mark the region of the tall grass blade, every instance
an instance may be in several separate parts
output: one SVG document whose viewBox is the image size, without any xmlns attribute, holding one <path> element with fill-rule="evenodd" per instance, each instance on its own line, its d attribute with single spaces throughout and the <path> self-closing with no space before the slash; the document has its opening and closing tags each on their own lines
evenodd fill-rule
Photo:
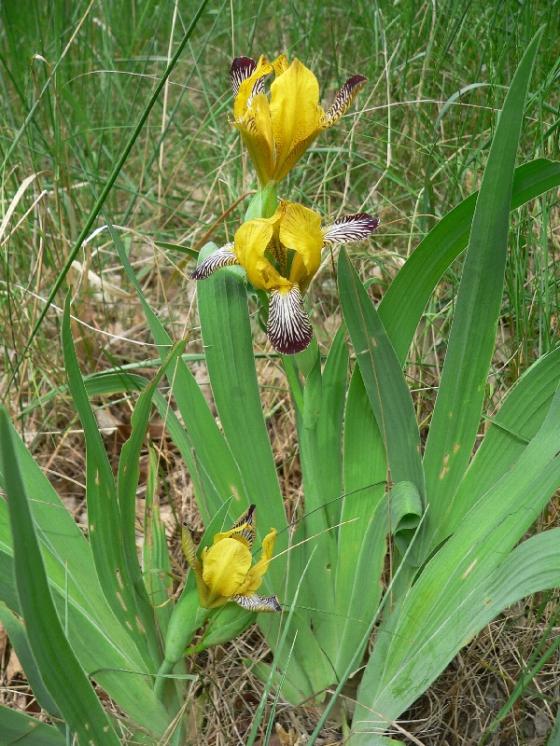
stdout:
<svg viewBox="0 0 560 746">
<path fill-rule="evenodd" d="M 20 366 L 36 335 L 53 301 L 67 274 L 100 213 L 107 198 L 148 118 L 150 113 L 171 73 L 175 67 L 185 47 L 197 25 L 208 0 L 202 0 L 173 56 L 156 86 L 133 131 L 104 186 L 77 238 L 63 266 L 58 275 L 41 310 L 23 350 L 15 364 L 11 380 L 16 376 Z"/>
</svg>

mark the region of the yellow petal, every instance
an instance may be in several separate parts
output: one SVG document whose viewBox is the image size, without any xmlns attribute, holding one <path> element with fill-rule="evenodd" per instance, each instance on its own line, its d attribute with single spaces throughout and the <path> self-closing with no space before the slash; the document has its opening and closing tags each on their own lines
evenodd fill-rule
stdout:
<svg viewBox="0 0 560 746">
<path fill-rule="evenodd" d="M 234 250 L 240 264 L 246 270 L 248 279 L 255 288 L 265 290 L 271 290 L 291 286 L 290 282 L 279 273 L 273 265 L 265 256 L 265 252 L 275 233 L 280 217 L 280 210 L 270 218 L 261 218 L 247 221 L 237 230 L 234 240 Z"/>
<path fill-rule="evenodd" d="M 279 231 L 280 242 L 283 246 L 296 252 L 292 262 L 289 279 L 294 283 L 298 283 L 303 293 L 320 266 L 321 252 L 324 242 L 323 232 L 321 228 L 321 217 L 315 212 L 297 203 L 285 203 Z"/>
<path fill-rule="evenodd" d="M 288 59 L 285 54 L 281 54 L 274 60 L 271 63 L 274 71 L 275 77 L 277 77 L 286 71 L 289 65 Z"/>
<path fill-rule="evenodd" d="M 263 540 L 262 545 L 261 556 L 259 560 L 248 572 L 245 581 L 237 593 L 240 595 L 252 595 L 261 585 L 262 579 L 268 568 L 268 565 L 272 557 L 277 533 L 276 529 L 272 528 Z"/>
<path fill-rule="evenodd" d="M 294 165 L 322 128 L 324 113 L 319 104 L 319 86 L 315 75 L 296 58 L 281 74 L 276 77 L 271 86 L 271 96 L 270 109 L 272 121 L 272 129 L 276 153 L 276 160 L 274 176 L 277 181 L 283 178 Z"/>
<path fill-rule="evenodd" d="M 272 180 L 274 176 L 275 151 L 269 102 L 264 93 L 259 93 L 252 101 L 249 114 L 245 117 L 243 121 L 236 124 L 238 128 L 257 171 L 258 178 L 262 185 Z"/>
<path fill-rule="evenodd" d="M 183 524 L 181 535 L 181 543 L 182 549 L 188 564 L 194 573 L 201 606 L 208 608 L 209 604 L 209 591 L 203 579 L 202 572 L 202 565 L 196 554 L 196 550 L 190 532 L 187 527 Z"/>
<path fill-rule="evenodd" d="M 203 569 L 202 573 L 203 579 L 213 598 L 229 598 L 239 592 L 246 582 L 248 572 L 252 561 L 251 552 L 245 544 L 232 538 L 226 538 L 203 550 L 202 563 Z"/>
<path fill-rule="evenodd" d="M 230 530 L 223 532 L 215 533 L 213 543 L 215 544 L 226 538 L 231 538 L 244 544 L 250 550 L 251 550 L 255 534 L 255 519 L 254 517 L 255 505 L 251 505 L 247 511 L 239 517 Z"/>
<path fill-rule="evenodd" d="M 261 55 L 255 68 L 251 75 L 240 82 L 234 101 L 234 118 L 236 122 L 242 122 L 248 112 L 249 107 L 255 94 L 255 86 L 259 87 L 259 81 L 272 72 L 273 68 L 264 55 Z"/>
</svg>

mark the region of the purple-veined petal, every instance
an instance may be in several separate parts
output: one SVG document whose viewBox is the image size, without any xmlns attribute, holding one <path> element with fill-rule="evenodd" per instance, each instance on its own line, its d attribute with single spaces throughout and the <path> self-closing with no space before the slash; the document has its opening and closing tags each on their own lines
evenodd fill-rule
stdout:
<svg viewBox="0 0 560 746">
<path fill-rule="evenodd" d="M 232 596 L 232 600 L 245 610 L 253 612 L 276 612 L 281 611 L 281 606 L 276 596 L 260 596 L 256 594 L 249 595 L 238 595 Z"/>
<path fill-rule="evenodd" d="M 237 258 L 233 250 L 233 244 L 229 243 L 215 251 L 202 261 L 191 274 L 191 278 L 197 280 L 205 279 L 217 270 L 223 267 L 239 264 Z"/>
<path fill-rule="evenodd" d="M 347 80 L 344 85 L 340 88 L 335 97 L 333 104 L 326 113 L 324 123 L 326 127 L 330 127 L 340 119 L 348 109 L 357 94 L 361 89 L 367 80 L 367 78 L 361 75 L 354 75 Z"/>
<path fill-rule="evenodd" d="M 366 239 L 379 227 L 380 221 L 378 217 L 372 216 L 367 213 L 359 213 L 351 215 L 344 216 L 334 221 L 333 224 L 324 229 L 324 240 L 329 242 L 341 244 Z"/>
<path fill-rule="evenodd" d="M 250 77 L 256 68 L 256 62 L 252 58 L 246 57 L 238 57 L 233 60 L 230 69 L 231 82 L 234 95 L 235 97 L 239 91 L 240 86 L 243 81 Z"/>
<path fill-rule="evenodd" d="M 232 527 L 231 532 L 241 527 L 244 529 L 239 533 L 247 542 L 251 549 L 254 540 L 256 531 L 255 528 L 255 518 L 254 513 L 256 505 L 252 504 L 245 513 L 241 515 Z"/>
<path fill-rule="evenodd" d="M 267 328 L 267 334 L 272 344 L 277 351 L 283 354 L 294 354 L 304 349 L 309 345 L 313 333 L 310 321 L 304 309 L 301 293 L 298 287 L 294 285 L 289 291 L 273 290 L 270 295 L 269 314 Z"/>
</svg>

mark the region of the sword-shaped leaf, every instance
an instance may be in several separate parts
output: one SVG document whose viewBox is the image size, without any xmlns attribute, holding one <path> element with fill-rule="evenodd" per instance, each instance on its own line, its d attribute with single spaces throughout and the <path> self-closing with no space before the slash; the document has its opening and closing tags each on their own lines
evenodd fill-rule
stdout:
<svg viewBox="0 0 560 746">
<path fill-rule="evenodd" d="M 120 742 L 83 669 L 76 658 L 66 637 L 52 599 L 26 492 L 21 477 L 6 412 L 0 409 L 0 433 L 2 468 L 5 478 L 12 532 L 14 540 L 14 560 L 17 590 L 31 650 L 46 687 L 72 731 L 76 733 L 80 741 L 96 746 L 118 746 Z"/>
<path fill-rule="evenodd" d="M 404 363 L 424 309 L 443 274 L 467 246 L 474 212 L 478 196 L 476 191 L 446 214 L 419 244 L 399 271 L 381 300 L 378 310 L 399 360 Z M 543 159 L 536 159 L 515 168 L 512 193 L 509 209 L 513 210 L 560 185 L 560 162 Z"/>
<path fill-rule="evenodd" d="M 439 523 L 462 478 L 471 456 L 480 421 L 485 394 L 487 377 L 494 349 L 497 324 L 502 298 L 515 159 L 522 125 L 525 101 L 533 67 L 542 34 L 542 28 L 530 44 L 517 70 L 507 95 L 497 124 L 474 213 L 466 259 L 464 264 L 442 376 L 426 445 L 424 461 L 429 508 L 424 545 L 427 552 L 431 544 L 429 535 Z"/>
<path fill-rule="evenodd" d="M 558 574 L 550 571 L 549 561 L 535 556 L 527 576 L 515 565 L 516 573 L 510 576 L 507 562 L 520 556 L 511 550 L 537 517 L 551 495 L 560 484 L 560 393 L 556 393 L 546 418 L 538 432 L 510 470 L 480 498 L 464 517 L 457 531 L 429 562 L 412 588 L 382 626 L 379 633 L 384 635 L 384 644 L 375 646 L 358 693 L 359 705 L 354 716 L 354 727 L 357 733 L 371 729 L 372 720 L 385 727 L 401 714 L 427 687 L 457 652 L 485 624 L 510 603 L 539 588 L 546 588 L 559 582 Z M 547 538 L 553 556 L 552 563 L 560 571 L 560 542 Z M 365 736 L 356 736 L 351 743 L 366 744 Z"/>
</svg>

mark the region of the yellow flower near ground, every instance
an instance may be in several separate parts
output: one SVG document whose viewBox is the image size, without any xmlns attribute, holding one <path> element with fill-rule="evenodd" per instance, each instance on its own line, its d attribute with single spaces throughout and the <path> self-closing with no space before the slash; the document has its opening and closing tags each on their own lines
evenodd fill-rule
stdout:
<svg viewBox="0 0 560 746">
<path fill-rule="evenodd" d="M 379 225 L 379 219 L 363 212 L 337 219 L 330 227 L 322 228 L 320 214 L 300 204 L 282 201 L 272 217 L 249 220 L 242 224 L 235 234 L 233 244 L 228 244 L 215 251 L 199 264 L 192 276 L 198 280 L 207 278 L 216 270 L 229 265 L 241 265 L 245 270 L 249 281 L 257 289 L 269 292 L 269 312 L 267 328 L 268 337 L 276 350 L 284 354 L 293 354 L 306 348 L 312 337 L 312 326 L 303 305 L 303 295 L 320 266 L 322 250 L 326 242 L 343 243 L 367 238 Z"/>
<path fill-rule="evenodd" d="M 212 546 L 204 548 L 199 561 L 189 532 L 185 529 L 183 533 L 183 550 L 187 560 L 195 575 L 201 606 L 210 609 L 220 607 L 231 600 L 248 611 L 279 611 L 281 607 L 276 596 L 261 596 L 256 593 L 261 584 L 273 554 L 276 535 L 276 530 L 272 528 L 263 540 L 260 559 L 253 565 L 252 548 L 255 536 L 254 510 L 255 506 L 251 505 L 230 530 L 215 534 Z"/>
<path fill-rule="evenodd" d="M 348 109 L 355 97 L 366 81 L 365 76 L 357 75 L 351 76 L 337 93 L 331 107 L 325 112 L 319 104 L 319 85 L 316 77 L 303 63 L 296 59 L 289 63 L 285 55 L 281 55 L 271 63 L 264 55 L 257 62 L 247 57 L 236 58 L 231 65 L 231 77 L 234 94 L 234 124 L 239 130 L 257 170 L 259 181 L 264 185 L 272 181 L 281 181 L 304 153 L 321 131 L 334 125 Z M 272 72 L 275 76 L 267 96 L 265 89 L 265 80 Z"/>
</svg>

